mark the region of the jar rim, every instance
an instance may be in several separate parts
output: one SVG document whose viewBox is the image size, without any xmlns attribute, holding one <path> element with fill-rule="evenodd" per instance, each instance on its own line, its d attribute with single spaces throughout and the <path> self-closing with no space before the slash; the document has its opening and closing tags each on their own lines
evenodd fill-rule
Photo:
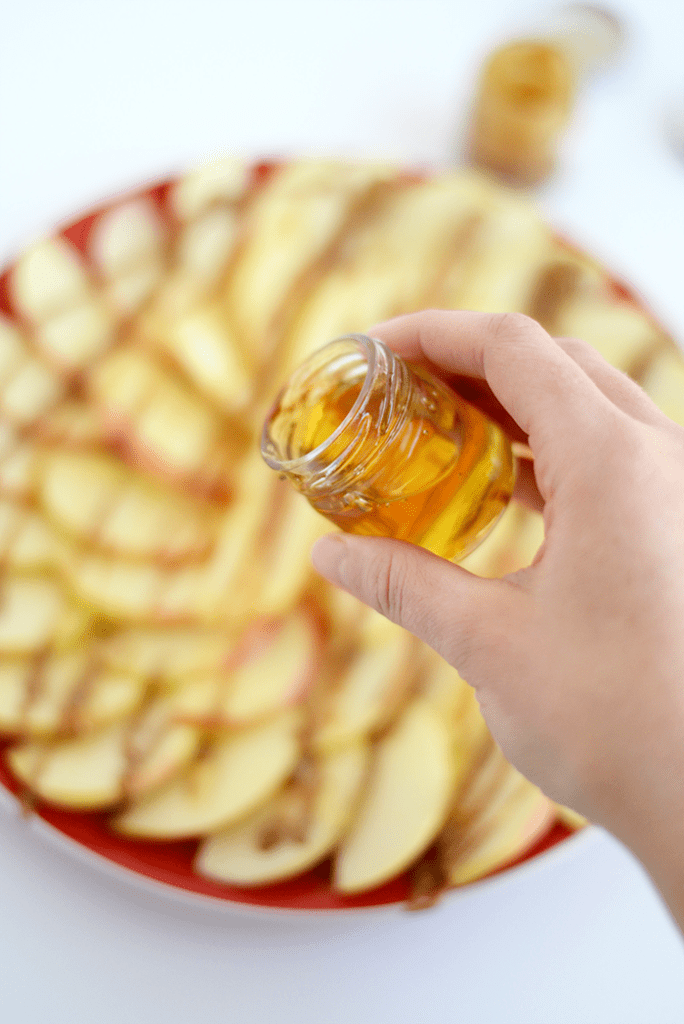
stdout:
<svg viewBox="0 0 684 1024">
<path fill-rule="evenodd" d="M 308 467 L 323 455 L 326 451 L 348 427 L 366 403 L 373 385 L 373 381 L 377 366 L 379 351 L 391 352 L 381 340 L 359 333 L 350 333 L 333 339 L 307 357 L 293 372 L 280 390 L 266 417 L 261 439 L 261 454 L 268 465 L 275 470 L 287 473 L 295 473 Z M 365 375 L 360 390 L 348 412 L 337 426 L 319 445 L 302 455 L 289 459 L 280 458 L 277 454 L 276 446 L 269 432 L 269 427 L 274 413 L 281 403 L 283 397 L 298 379 L 304 377 L 313 364 L 322 359 L 320 367 L 326 366 L 325 353 L 345 342 L 352 342 L 365 359 L 366 364 Z"/>
</svg>

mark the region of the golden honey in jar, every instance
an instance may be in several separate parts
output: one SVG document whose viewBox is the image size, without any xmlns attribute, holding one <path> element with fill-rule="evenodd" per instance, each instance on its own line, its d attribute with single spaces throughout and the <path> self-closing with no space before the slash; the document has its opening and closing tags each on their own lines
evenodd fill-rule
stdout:
<svg viewBox="0 0 684 1024">
<path fill-rule="evenodd" d="M 508 503 L 514 485 L 515 467 L 510 442 L 500 428 L 423 368 L 408 364 L 378 340 L 354 333 L 331 342 L 299 365 L 281 390 L 265 423 L 260 450 L 266 462 L 294 485 L 318 511 L 347 533 L 391 537 L 415 543 L 448 559 L 462 558 L 484 538 Z"/>
<path fill-rule="evenodd" d="M 498 173 L 516 183 L 535 184 L 545 179 L 554 170 L 559 139 L 569 119 L 574 99 L 576 83 L 575 70 L 565 50 L 553 41 L 531 39 L 511 42 L 493 53 L 483 67 L 475 102 L 470 130 L 470 158 L 476 164 Z"/>
</svg>

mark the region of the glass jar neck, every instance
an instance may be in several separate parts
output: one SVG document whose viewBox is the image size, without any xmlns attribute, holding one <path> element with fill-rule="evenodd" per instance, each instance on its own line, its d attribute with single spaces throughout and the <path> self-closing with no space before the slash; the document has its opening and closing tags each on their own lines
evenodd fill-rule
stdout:
<svg viewBox="0 0 684 1024">
<path fill-rule="evenodd" d="M 355 333 L 330 342 L 298 367 L 281 391 L 266 421 L 261 448 L 264 459 L 272 468 L 286 475 L 295 486 L 317 504 L 362 503 L 382 471 L 383 456 L 395 435 L 402 429 L 412 401 L 413 383 L 407 365 L 380 341 Z"/>
</svg>

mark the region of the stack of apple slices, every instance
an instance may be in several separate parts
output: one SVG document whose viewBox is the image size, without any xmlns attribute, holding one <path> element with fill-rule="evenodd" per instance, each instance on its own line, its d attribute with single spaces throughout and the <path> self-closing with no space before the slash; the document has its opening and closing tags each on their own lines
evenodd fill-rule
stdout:
<svg viewBox="0 0 684 1024">
<path fill-rule="evenodd" d="M 597 264 L 558 240 L 526 201 L 469 171 L 420 178 L 381 164 L 299 161 L 263 168 L 227 159 L 99 211 L 75 227 L 31 246 L 0 281 L 0 720 L 4 757 L 28 803 L 108 812 L 111 828 L 128 840 L 197 840 L 196 872 L 236 886 L 263 886 L 330 862 L 330 883 L 341 895 L 366 892 L 409 870 L 415 906 L 430 902 L 447 886 L 467 883 L 518 858 L 545 833 L 557 815 L 568 817 L 506 762 L 485 727 L 472 691 L 458 674 L 412 637 L 313 576 L 308 556 L 313 541 L 331 527 L 262 463 L 258 448 L 261 425 L 280 379 L 309 352 L 335 336 L 428 305 L 529 312 L 558 333 L 579 332 L 644 383 L 669 414 L 684 421 L 681 397 L 682 360 L 662 331 Z M 474 573 L 496 577 L 530 564 L 543 539 L 542 519 L 512 504 L 486 542 L 464 563 Z"/>
</svg>

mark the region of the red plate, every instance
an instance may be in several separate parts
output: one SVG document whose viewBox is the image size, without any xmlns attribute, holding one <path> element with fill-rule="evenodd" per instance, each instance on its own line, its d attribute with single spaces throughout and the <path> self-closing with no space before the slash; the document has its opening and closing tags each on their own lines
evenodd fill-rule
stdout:
<svg viewBox="0 0 684 1024">
<path fill-rule="evenodd" d="M 329 863 L 323 863 L 313 870 L 292 880 L 256 888 L 241 888 L 220 883 L 197 875 L 193 870 L 193 861 L 199 843 L 195 841 L 165 842 L 147 842 L 130 840 L 108 829 L 108 814 L 74 812 L 40 804 L 29 811 L 62 835 L 91 853 L 138 876 L 167 886 L 170 894 L 196 894 L 227 905 L 307 911 L 325 911 L 384 906 L 403 902 L 409 894 L 409 878 L 404 875 L 379 888 L 354 897 L 342 897 L 331 889 Z M 165 220 L 171 224 L 175 218 L 168 199 L 173 180 L 165 182 L 118 197 L 61 229 L 60 234 L 80 250 L 87 261 L 91 263 L 88 247 L 89 238 L 100 217 L 122 201 L 137 197 L 151 199 Z M 564 824 L 556 822 L 547 834 L 521 857 L 498 870 L 495 874 L 509 871 L 518 864 L 535 859 L 573 834 Z M 0 741 L 0 785 L 20 799 L 20 788 L 9 772 L 2 754 L 10 741 Z M 17 319 L 10 300 L 8 285 L 9 268 L 0 277 L 0 312 L 10 319 Z M 252 188 L 258 188 L 274 168 L 275 164 L 259 164 L 253 170 Z M 621 283 L 615 281 L 615 290 L 622 300 L 628 298 L 641 305 Z"/>
</svg>

